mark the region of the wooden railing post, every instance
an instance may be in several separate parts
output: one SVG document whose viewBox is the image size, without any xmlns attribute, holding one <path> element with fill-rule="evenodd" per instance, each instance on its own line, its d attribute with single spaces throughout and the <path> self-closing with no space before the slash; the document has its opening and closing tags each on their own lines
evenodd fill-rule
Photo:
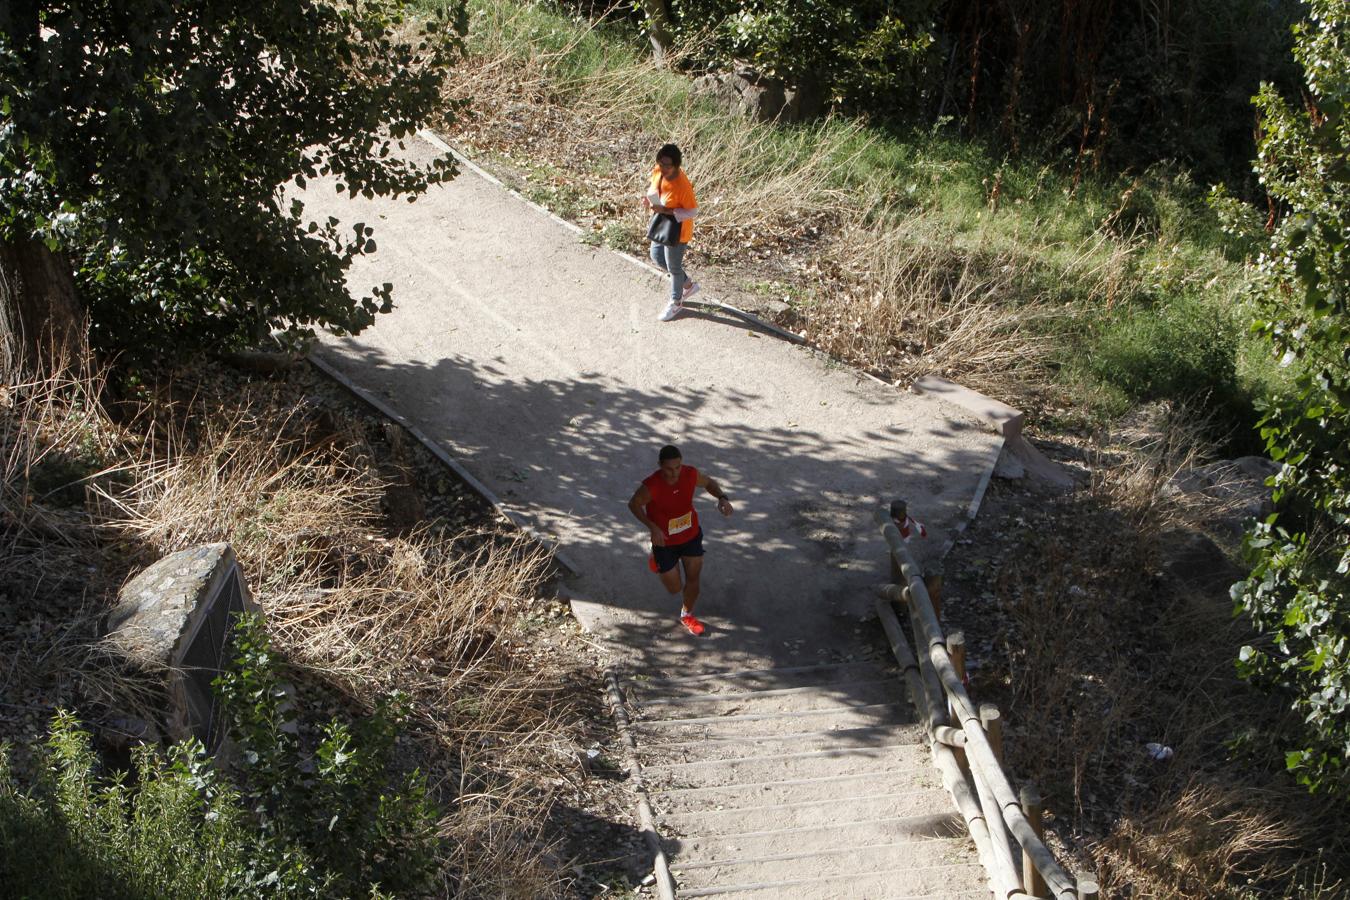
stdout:
<svg viewBox="0 0 1350 900">
<path fill-rule="evenodd" d="M 1088 873 L 1077 873 L 1075 876 L 1078 900 L 1099 900 L 1099 885 L 1095 877 Z"/>
<path fill-rule="evenodd" d="M 1042 798 L 1035 786 L 1027 785 L 1020 790 L 1019 798 L 1024 814 L 1038 838 L 1043 840 L 1044 830 L 1042 815 Z M 1046 885 L 1031 856 L 1024 849 L 1022 857 L 1022 867 L 1023 887 L 1026 893 L 1033 897 L 1044 898 L 1048 896 Z"/>
<path fill-rule="evenodd" d="M 952 631 L 946 638 L 946 654 L 952 658 L 952 664 L 961 680 L 965 682 L 965 631 Z M 965 758 L 965 746 L 956 749 L 956 759 L 961 765 L 961 769 L 968 770 L 970 765 Z M 960 721 L 956 716 L 956 710 L 948 699 L 948 714 L 952 717 L 952 721 Z"/>
<path fill-rule="evenodd" d="M 941 622 L 943 605 L 942 597 L 943 575 L 938 573 L 924 575 L 924 582 L 937 619 Z"/>
<path fill-rule="evenodd" d="M 965 644 L 963 632 L 956 631 L 949 634 L 946 640 L 947 651 L 953 666 L 963 683 L 966 681 L 965 657 Z"/>
<path fill-rule="evenodd" d="M 966 665 L 966 650 L 963 631 L 954 631 L 947 636 L 947 647 L 952 663 L 963 683 L 967 680 Z"/>
<path fill-rule="evenodd" d="M 996 706 L 990 703 L 982 703 L 979 707 L 979 717 L 997 761 L 1002 766 L 1004 756 L 1001 714 Z"/>
</svg>

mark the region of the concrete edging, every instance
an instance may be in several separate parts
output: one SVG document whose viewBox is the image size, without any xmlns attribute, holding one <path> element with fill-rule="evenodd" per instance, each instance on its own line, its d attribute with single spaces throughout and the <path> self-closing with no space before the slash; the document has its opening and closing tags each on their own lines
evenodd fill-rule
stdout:
<svg viewBox="0 0 1350 900">
<path fill-rule="evenodd" d="M 676 900 L 676 885 L 655 824 L 655 819 L 646 790 L 636 750 L 636 740 L 623 701 L 623 694 L 613 667 L 605 671 L 607 692 L 611 713 L 617 725 L 625 750 L 626 763 L 629 769 L 631 789 L 637 796 L 640 830 L 653 856 L 653 873 L 657 893 L 661 900 Z"/>
</svg>

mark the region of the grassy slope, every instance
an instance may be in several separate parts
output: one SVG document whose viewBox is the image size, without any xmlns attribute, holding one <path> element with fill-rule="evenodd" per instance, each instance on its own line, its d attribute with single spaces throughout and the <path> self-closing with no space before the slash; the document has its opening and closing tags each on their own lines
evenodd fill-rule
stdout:
<svg viewBox="0 0 1350 900">
<path fill-rule="evenodd" d="M 653 148 L 667 138 L 679 142 L 705 207 L 695 248 L 730 275 L 719 288 L 787 301 L 780 317 L 835 354 L 902 379 L 941 370 L 1027 406 L 1034 417 L 1101 418 L 1145 400 L 1200 401 L 1228 427 L 1249 424 L 1251 399 L 1267 392 L 1279 373 L 1247 336 L 1244 253 L 1261 234 L 1255 211 L 1230 203 L 1223 222 L 1205 203 L 1205 189 L 1162 167 L 1136 176 L 1108 177 L 1062 165 L 1004 159 L 943 129 L 900 137 L 842 119 L 786 128 L 749 123 L 693 96 L 688 78 L 652 68 L 632 28 L 611 22 L 596 26 L 541 4 L 472 0 L 469 45 L 475 60 L 460 85 L 472 108 L 455 136 L 486 158 L 523 173 L 520 188 L 557 212 L 591 226 L 599 240 L 629 251 L 639 248 L 642 217 L 632 202 Z"/>
</svg>

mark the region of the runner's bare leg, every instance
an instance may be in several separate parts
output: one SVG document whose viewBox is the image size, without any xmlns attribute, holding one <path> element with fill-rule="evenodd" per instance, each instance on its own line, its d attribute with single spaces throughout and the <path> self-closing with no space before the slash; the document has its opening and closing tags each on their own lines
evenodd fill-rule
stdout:
<svg viewBox="0 0 1350 900">
<path fill-rule="evenodd" d="M 682 586 L 679 566 L 677 565 L 666 571 L 659 573 L 659 577 L 663 585 L 671 595 L 678 594 L 682 591 Z"/>
<path fill-rule="evenodd" d="M 684 612 L 692 614 L 700 593 L 701 584 L 700 579 L 703 557 L 696 556 L 680 558 L 684 568 L 683 606 Z"/>
</svg>

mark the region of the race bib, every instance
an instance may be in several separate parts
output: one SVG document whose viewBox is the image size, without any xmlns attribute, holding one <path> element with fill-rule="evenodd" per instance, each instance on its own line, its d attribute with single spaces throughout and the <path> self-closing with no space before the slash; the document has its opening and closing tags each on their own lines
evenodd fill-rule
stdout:
<svg viewBox="0 0 1350 900">
<path fill-rule="evenodd" d="M 692 524 L 692 510 L 680 517 L 670 519 L 668 524 L 667 533 L 673 535 L 690 528 Z"/>
</svg>

